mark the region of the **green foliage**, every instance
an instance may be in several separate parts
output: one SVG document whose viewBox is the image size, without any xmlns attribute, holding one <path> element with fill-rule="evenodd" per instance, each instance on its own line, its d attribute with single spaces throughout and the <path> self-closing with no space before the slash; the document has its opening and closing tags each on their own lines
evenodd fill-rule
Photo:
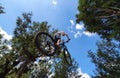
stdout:
<svg viewBox="0 0 120 78">
<path fill-rule="evenodd" d="M 3 38 L 3 35 L 0 34 L 0 77 L 4 78 L 8 75 L 11 70 L 17 63 L 14 58 L 14 52 L 12 52 L 12 50 L 7 46 L 10 46 L 9 41 Z"/>
<path fill-rule="evenodd" d="M 34 38 L 36 34 L 37 33 L 41 31 L 48 32 L 49 32 L 49 30 L 50 26 L 46 24 L 49 24 L 46 22 L 38 23 L 40 22 L 31 22 L 31 18 L 32 14 L 30 13 L 26 14 L 25 12 L 22 16 L 24 17 L 22 18 L 18 17 L 16 24 L 17 26 L 14 31 L 13 42 L 13 47 L 17 54 L 18 53 L 20 57 L 22 53 L 22 59 L 25 59 L 26 57 L 29 58 L 33 57 L 32 55 L 34 55 L 34 57 L 38 57 L 38 55 L 42 55 L 38 53 L 41 53 L 39 52 L 38 52 L 35 46 L 34 42 Z"/>
<path fill-rule="evenodd" d="M 28 71 L 29 70 L 26 66 L 30 64 L 32 63 L 30 62 L 34 62 L 37 57 L 41 56 L 41 54 L 37 49 L 35 46 L 34 42 L 34 38 L 37 33 L 41 31 L 47 32 L 50 33 L 50 25 L 46 25 L 49 23 L 45 22 L 40 22 L 42 23 L 36 22 L 32 22 L 31 20 L 32 14 L 30 13 L 24 13 L 23 12 L 22 17 L 18 17 L 17 20 L 16 24 L 17 26 L 14 31 L 14 35 L 12 39 L 12 47 L 15 53 L 16 53 L 17 59 L 18 60 L 21 62 L 23 62 L 23 63 L 19 68 L 17 72 L 17 74 L 18 78 L 20 77 L 24 70 L 28 70 L 24 72 L 24 73 Z"/>
<path fill-rule="evenodd" d="M 55 63 L 54 66 L 55 64 L 54 69 L 54 74 L 53 78 L 71 78 L 74 74 L 74 77 L 77 77 L 78 75 L 78 70 L 77 72 L 78 66 L 78 65 L 73 59 L 73 64 L 71 66 L 65 63 L 65 62 L 64 58 L 59 58 L 60 61 L 58 62 L 53 62 Z"/>
<path fill-rule="evenodd" d="M 45 61 L 42 61 L 35 63 L 34 62 L 32 66 L 31 69 L 32 67 L 31 71 L 30 78 L 39 78 L 37 77 L 42 78 L 49 78 L 47 77 L 56 78 L 72 78 L 74 76 L 75 77 L 79 76 L 78 73 L 77 68 L 78 70 L 78 65 L 76 61 L 75 60 L 71 61 L 73 62 L 72 65 L 68 65 L 65 61 L 63 57 L 63 54 L 61 53 L 58 58 L 58 56 L 49 57 L 51 58 Z"/>
<path fill-rule="evenodd" d="M 77 20 L 75 20 L 79 23 L 81 21 L 85 24 L 86 30 L 90 31 L 91 32 L 96 32 L 103 38 L 111 39 L 120 40 L 120 30 L 119 32 L 120 28 L 119 26 L 120 24 L 120 1 L 118 0 L 79 0 L 79 3 L 78 8 L 79 14 L 76 15 Z"/>
<path fill-rule="evenodd" d="M 9 41 L 3 38 L 3 35 L 5 34 L 1 34 L 1 30 L 0 33 L 0 76 L 1 78 L 5 78 L 8 74 L 15 64 L 13 56 L 14 54 L 8 46 L 10 46 L 10 45 Z M 3 13 L 5 12 L 3 10 L 5 9 L 0 5 L 0 14 Z"/>
<path fill-rule="evenodd" d="M 97 53 L 96 53 L 89 51 L 89 55 L 92 59 L 92 61 L 96 66 L 96 76 L 92 77 L 95 78 L 119 78 L 120 76 L 120 49 L 119 49 L 120 47 L 118 43 L 114 41 L 110 41 L 104 40 L 102 42 L 98 42 L 97 44 L 98 48 Z"/>
<path fill-rule="evenodd" d="M 76 21 L 79 23 L 81 20 L 85 25 L 86 30 L 91 31 L 89 32 L 94 32 L 99 33 L 97 34 L 101 36 L 102 40 L 103 38 L 102 42 L 97 43 L 98 49 L 96 53 L 89 51 L 89 55 L 92 60 L 92 61 L 96 66 L 96 70 L 95 74 L 97 75 L 93 76 L 93 78 L 119 78 L 120 76 L 120 45 L 119 41 L 120 39 L 120 6 L 120 1 L 118 0 L 79 0 L 79 7 L 78 5 L 79 14 L 76 15 L 77 19 Z"/>
<path fill-rule="evenodd" d="M 55 74 L 51 77 L 54 78 L 72 78 L 73 76 L 76 77 L 78 76 L 78 70 L 77 72 L 78 66 L 77 62 L 73 59 L 72 61 L 72 65 L 68 65 L 65 60 L 63 53 L 62 53 L 59 55 L 60 56 L 55 59 L 54 60 L 52 66 L 53 66 L 52 73 Z"/>
<path fill-rule="evenodd" d="M 31 78 L 47 78 L 50 73 L 49 70 L 50 72 L 50 67 L 51 67 L 50 63 L 48 63 L 49 60 L 45 62 L 46 61 L 44 61 L 33 63 L 33 65 L 31 67 L 31 71 L 29 72 L 31 72 L 29 76 Z"/>
</svg>

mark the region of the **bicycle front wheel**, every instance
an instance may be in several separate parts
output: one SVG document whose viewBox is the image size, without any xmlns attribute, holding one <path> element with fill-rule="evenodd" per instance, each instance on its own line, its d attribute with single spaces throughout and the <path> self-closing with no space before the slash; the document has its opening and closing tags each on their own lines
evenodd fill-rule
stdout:
<svg viewBox="0 0 120 78">
<path fill-rule="evenodd" d="M 54 39 L 50 36 L 52 35 L 47 34 L 49 33 L 43 32 L 39 32 L 35 37 L 35 43 L 38 50 L 43 54 L 47 56 L 53 56 L 55 54 L 55 50 Z"/>
<path fill-rule="evenodd" d="M 65 60 L 68 65 L 72 65 L 72 60 L 70 54 L 66 48 L 64 51 L 64 56 Z"/>
</svg>

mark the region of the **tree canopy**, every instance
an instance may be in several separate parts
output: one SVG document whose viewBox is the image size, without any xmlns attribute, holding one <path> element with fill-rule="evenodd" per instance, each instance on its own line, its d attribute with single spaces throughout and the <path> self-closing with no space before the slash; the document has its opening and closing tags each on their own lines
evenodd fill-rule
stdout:
<svg viewBox="0 0 120 78">
<path fill-rule="evenodd" d="M 119 78 L 120 76 L 120 61 L 119 63 L 120 57 L 120 24 L 120 1 L 118 0 L 79 0 L 78 10 L 79 12 L 80 13 L 76 14 L 76 23 L 83 22 L 87 31 L 94 32 L 98 34 L 101 38 L 101 41 L 97 43 L 97 47 L 98 47 L 96 52 L 89 51 L 88 54 L 92 60 L 92 62 L 96 65 L 96 69 L 95 74 L 93 77 L 94 78 Z"/>
<path fill-rule="evenodd" d="M 79 23 L 81 21 L 85 24 L 86 30 L 90 31 L 91 32 L 95 32 L 97 33 L 103 38 L 111 39 L 120 40 L 120 25 L 119 27 L 120 23 L 120 1 L 118 0 L 79 0 L 78 10 L 79 12 L 76 16 L 77 19 L 75 20 Z"/>
<path fill-rule="evenodd" d="M 18 62 L 14 62 L 14 56 L 13 58 L 14 53 L 10 50 L 8 46 L 10 45 L 8 40 L 7 40 L 3 38 L 3 34 L 0 34 L 0 77 L 5 78 L 5 77 L 8 73 L 8 71 L 9 73 L 12 68 L 13 70 L 13 68 L 16 64 Z M 1 31 L 0 30 L 0 32 L 1 32 Z"/>
<path fill-rule="evenodd" d="M 120 48 L 119 44 L 117 44 L 113 41 L 102 40 L 102 41 L 97 43 L 98 48 L 96 53 L 89 51 L 89 56 L 91 57 L 92 61 L 96 66 L 95 76 L 92 77 L 95 78 L 119 78 L 120 76 Z"/>
</svg>

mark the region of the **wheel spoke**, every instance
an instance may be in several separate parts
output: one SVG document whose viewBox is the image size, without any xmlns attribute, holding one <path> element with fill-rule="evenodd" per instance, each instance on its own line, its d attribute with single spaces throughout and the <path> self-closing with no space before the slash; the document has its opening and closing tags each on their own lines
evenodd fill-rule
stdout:
<svg viewBox="0 0 120 78">
<path fill-rule="evenodd" d="M 37 47 L 41 52 L 42 53 L 47 55 L 51 55 L 55 52 L 55 48 L 54 41 L 50 35 L 46 33 L 38 33 L 35 40 L 36 40 L 36 43 Z"/>
</svg>

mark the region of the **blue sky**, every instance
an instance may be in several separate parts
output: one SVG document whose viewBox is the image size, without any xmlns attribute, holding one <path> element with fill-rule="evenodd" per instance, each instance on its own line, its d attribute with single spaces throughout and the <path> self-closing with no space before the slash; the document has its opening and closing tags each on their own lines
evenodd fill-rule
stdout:
<svg viewBox="0 0 120 78">
<path fill-rule="evenodd" d="M 41 22 L 44 21 L 48 21 L 48 25 L 49 24 L 53 27 L 51 28 L 56 28 L 60 30 L 65 31 L 70 36 L 71 40 L 67 45 L 71 55 L 79 64 L 79 68 L 83 74 L 84 73 L 85 73 L 89 75 L 93 74 L 93 69 L 94 71 L 95 67 L 93 63 L 92 64 L 90 58 L 88 58 L 88 56 L 87 51 L 91 49 L 93 51 L 95 51 L 97 49 L 96 45 L 96 41 L 100 40 L 98 39 L 100 38 L 96 35 L 98 34 L 87 32 L 89 31 L 83 31 L 85 30 L 84 25 L 83 23 L 76 24 L 75 21 L 75 15 L 78 13 L 77 8 L 78 4 L 78 0 L 5 0 L 1 1 L 2 6 L 4 6 L 5 10 L 6 13 L 0 15 L 0 29 L 2 32 L 3 33 L 7 35 L 5 37 L 9 39 L 8 37 L 12 38 L 11 37 L 14 29 L 16 25 L 16 20 L 19 15 L 20 17 L 22 13 L 27 12 L 25 13 L 32 12 L 33 15 L 32 18 L 33 21 L 37 21 Z"/>
</svg>

